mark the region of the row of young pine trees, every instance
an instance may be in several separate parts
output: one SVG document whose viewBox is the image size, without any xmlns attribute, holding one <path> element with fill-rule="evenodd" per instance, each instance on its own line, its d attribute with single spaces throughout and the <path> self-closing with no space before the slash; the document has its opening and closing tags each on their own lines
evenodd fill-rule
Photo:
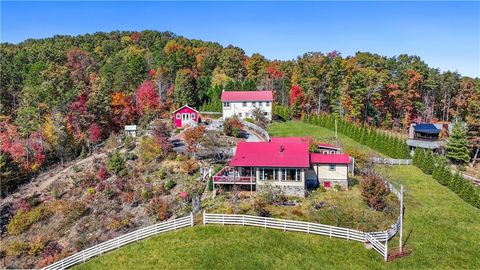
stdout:
<svg viewBox="0 0 480 270">
<path fill-rule="evenodd" d="M 433 154 L 432 151 L 427 151 L 417 148 L 414 154 L 413 160 L 413 164 L 422 170 L 424 173 L 429 174 L 442 185 L 446 186 L 456 193 L 462 199 L 475 207 L 480 208 L 480 189 L 476 187 L 473 183 L 465 179 L 458 173 L 453 174 L 450 169 L 447 159 L 445 157 Z M 362 144 L 366 145 L 375 150 L 392 158 L 405 159 L 410 159 L 411 157 L 409 148 L 405 141 L 397 137 L 390 136 L 384 132 L 370 128 L 358 126 L 343 119 L 337 119 L 337 131 Z M 333 130 L 335 129 L 335 117 L 328 115 L 321 115 L 319 116 L 304 116 L 303 121 L 307 123 L 324 127 Z"/>
<path fill-rule="evenodd" d="M 462 177 L 460 173 L 452 173 L 450 167 L 446 158 L 432 153 L 432 151 L 427 151 L 417 148 L 415 151 L 413 159 L 413 164 L 422 170 L 426 174 L 430 174 L 437 181 L 441 184 L 449 188 L 465 201 L 477 208 L 480 208 L 480 189 L 478 188 L 471 182 Z"/>
<path fill-rule="evenodd" d="M 337 119 L 337 131 L 347 136 L 360 143 L 368 146 L 377 151 L 393 158 L 402 159 L 410 159 L 411 157 L 409 147 L 404 140 L 398 137 L 390 135 L 384 132 L 376 130 L 377 129 L 362 126 L 358 126 L 343 119 Z M 303 118 L 304 122 L 324 127 L 333 130 L 335 129 L 335 117 L 330 115 L 321 115 L 319 116 L 306 116 Z"/>
</svg>

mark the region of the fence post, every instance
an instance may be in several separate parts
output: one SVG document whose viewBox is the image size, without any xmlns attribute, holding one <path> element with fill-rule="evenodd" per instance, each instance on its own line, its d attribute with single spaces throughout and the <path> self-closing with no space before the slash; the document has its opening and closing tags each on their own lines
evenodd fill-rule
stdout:
<svg viewBox="0 0 480 270">
<path fill-rule="evenodd" d="M 225 225 L 225 216 L 226 215 L 222 214 L 222 225 Z"/>
<path fill-rule="evenodd" d="M 329 230 L 329 236 L 331 239 L 332 235 L 332 228 L 330 225 Z"/>
<path fill-rule="evenodd" d="M 310 231 L 310 223 L 307 223 L 307 232 L 309 235 Z"/>
<path fill-rule="evenodd" d="M 267 228 L 266 222 L 267 224 L 266 219 L 267 218 L 264 218 L 264 228 Z"/>
<path fill-rule="evenodd" d="M 191 227 L 195 226 L 194 225 L 194 222 L 193 213 L 192 211 L 190 215 L 191 219 Z"/>
<path fill-rule="evenodd" d="M 203 210 L 203 223 L 204 227 L 206 223 L 205 216 L 205 210 Z"/>
<path fill-rule="evenodd" d="M 350 240 L 350 234 L 349 236 L 350 229 L 347 229 L 347 241 Z"/>
<path fill-rule="evenodd" d="M 242 215 L 242 226 L 245 226 L 245 215 Z"/>
<path fill-rule="evenodd" d="M 384 260 L 387 261 L 388 259 L 388 234 L 387 232 L 385 244 L 385 249 Z"/>
<path fill-rule="evenodd" d="M 284 233 L 286 230 L 286 222 L 288 221 L 284 220 Z"/>
<path fill-rule="evenodd" d="M 120 244 L 120 240 L 119 242 L 120 238 L 117 238 L 117 248 L 119 248 Z"/>
<path fill-rule="evenodd" d="M 176 219 L 173 220 L 174 230 L 176 230 L 177 229 L 176 224 Z"/>
</svg>

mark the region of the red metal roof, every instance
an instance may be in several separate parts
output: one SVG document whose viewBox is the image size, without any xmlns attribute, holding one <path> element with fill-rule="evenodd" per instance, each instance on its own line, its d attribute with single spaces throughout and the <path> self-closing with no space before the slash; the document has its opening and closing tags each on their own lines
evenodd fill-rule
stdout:
<svg viewBox="0 0 480 270">
<path fill-rule="evenodd" d="M 289 167 L 306 168 L 310 167 L 308 143 L 288 143 L 266 142 L 240 142 L 237 146 L 235 154 L 230 163 L 230 166 L 248 166 L 271 167 Z"/>
<path fill-rule="evenodd" d="M 339 149 L 341 148 L 330 144 L 324 143 L 318 143 L 317 145 L 320 147 L 327 148 L 335 149 Z"/>
<path fill-rule="evenodd" d="M 310 162 L 313 164 L 349 164 L 350 162 L 350 156 L 347 154 L 323 154 L 313 153 L 311 154 L 310 155 Z"/>
<path fill-rule="evenodd" d="M 227 101 L 273 101 L 273 92 L 271 91 L 223 91 L 221 96 L 221 100 L 222 102 Z"/>
</svg>

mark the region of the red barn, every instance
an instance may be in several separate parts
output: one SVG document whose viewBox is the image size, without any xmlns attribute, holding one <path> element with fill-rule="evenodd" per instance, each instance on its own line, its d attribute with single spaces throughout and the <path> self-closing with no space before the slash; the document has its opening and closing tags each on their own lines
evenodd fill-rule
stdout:
<svg viewBox="0 0 480 270">
<path fill-rule="evenodd" d="M 173 120 L 175 127 L 180 128 L 188 125 L 190 126 L 195 125 L 198 123 L 199 119 L 199 115 L 200 115 L 198 111 L 192 108 L 187 105 L 184 105 L 184 106 L 180 108 L 173 112 Z"/>
</svg>

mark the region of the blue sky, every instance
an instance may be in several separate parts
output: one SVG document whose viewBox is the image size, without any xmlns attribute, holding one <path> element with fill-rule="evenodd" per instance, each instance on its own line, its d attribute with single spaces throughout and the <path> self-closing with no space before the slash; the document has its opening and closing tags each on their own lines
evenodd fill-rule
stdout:
<svg viewBox="0 0 480 270">
<path fill-rule="evenodd" d="M 76 35 L 101 31 L 124 30 L 141 30 L 148 29 L 173 32 L 186 37 L 218 42 L 223 45 L 233 44 L 242 48 L 250 55 L 256 51 L 271 59 L 293 59 L 304 52 L 317 51 L 325 52 L 339 50 L 344 56 L 353 54 L 357 51 L 369 51 L 388 56 L 392 56 L 405 53 L 418 55 L 432 67 L 459 72 L 468 76 L 480 77 L 480 2 L 474 2 L 242 2 L 39 2 L 1 2 L 1 42 L 17 43 L 29 38 L 41 38 L 61 34 Z"/>
</svg>

